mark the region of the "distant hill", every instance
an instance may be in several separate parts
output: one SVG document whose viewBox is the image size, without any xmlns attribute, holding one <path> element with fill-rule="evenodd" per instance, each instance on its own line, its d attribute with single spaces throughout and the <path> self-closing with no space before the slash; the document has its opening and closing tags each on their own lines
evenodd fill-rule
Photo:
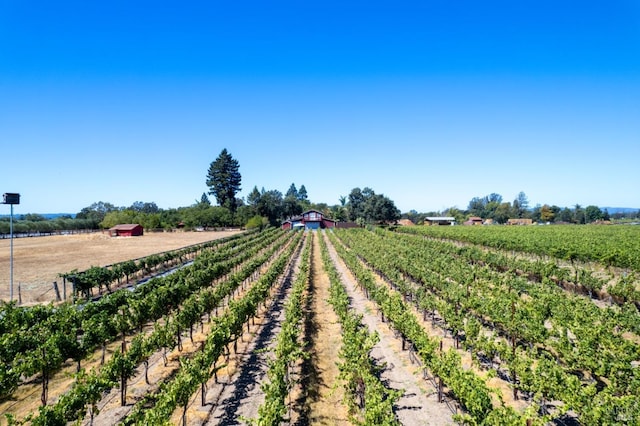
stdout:
<svg viewBox="0 0 640 426">
<path fill-rule="evenodd" d="M 48 214 L 43 214 L 41 215 L 48 219 L 53 219 L 57 218 L 61 216 L 70 216 L 71 218 L 75 218 L 76 214 L 74 213 L 46 213 Z"/>
<path fill-rule="evenodd" d="M 599 208 L 603 211 L 606 210 L 610 214 L 615 214 L 620 213 L 624 214 L 629 213 L 633 213 L 637 212 L 640 208 L 617 207 L 616 207 L 603 207 Z"/>
<path fill-rule="evenodd" d="M 70 216 L 71 218 L 75 218 L 76 214 L 74 213 L 38 213 L 40 215 L 44 217 L 48 220 L 55 219 L 62 216 Z M 24 213 L 19 214 L 14 214 L 14 219 L 18 219 L 25 214 L 22 214 Z M 5 214 L 1 214 L 0 218 L 6 217 L 7 218 L 11 216 L 6 214 Z"/>
</svg>

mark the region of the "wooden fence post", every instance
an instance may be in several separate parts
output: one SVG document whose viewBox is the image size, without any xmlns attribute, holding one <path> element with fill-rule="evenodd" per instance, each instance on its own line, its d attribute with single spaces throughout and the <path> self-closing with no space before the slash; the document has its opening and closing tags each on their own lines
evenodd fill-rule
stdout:
<svg viewBox="0 0 640 426">
<path fill-rule="evenodd" d="M 61 300 L 60 293 L 57 282 L 55 280 L 53 283 L 53 288 L 55 292 L 56 296 L 56 301 L 58 301 L 59 302 Z"/>
</svg>

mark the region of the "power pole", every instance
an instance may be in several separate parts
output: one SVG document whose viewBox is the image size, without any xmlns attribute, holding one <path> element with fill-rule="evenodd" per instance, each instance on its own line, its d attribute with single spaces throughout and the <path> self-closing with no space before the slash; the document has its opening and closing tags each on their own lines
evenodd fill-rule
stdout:
<svg viewBox="0 0 640 426">
<path fill-rule="evenodd" d="M 13 206 L 20 203 L 20 193 L 3 193 L 3 204 L 10 204 L 10 268 L 10 301 L 13 301 Z"/>
</svg>

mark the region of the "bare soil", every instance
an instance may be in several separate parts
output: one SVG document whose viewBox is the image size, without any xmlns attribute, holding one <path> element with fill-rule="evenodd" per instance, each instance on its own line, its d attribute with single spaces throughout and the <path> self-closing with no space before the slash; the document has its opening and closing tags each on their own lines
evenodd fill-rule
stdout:
<svg viewBox="0 0 640 426">
<path fill-rule="evenodd" d="M 20 297 L 23 304 L 44 303 L 55 301 L 55 293 L 53 289 L 53 282 L 58 282 L 62 294 L 62 280 L 59 275 L 76 269 L 82 271 L 94 266 L 105 266 L 131 259 L 135 259 L 171 250 L 226 237 L 243 231 L 231 230 L 229 231 L 148 233 L 138 237 L 110 237 L 108 233 L 77 234 L 27 238 L 17 238 L 13 240 L 13 299 L 17 301 Z M 8 301 L 10 297 L 10 240 L 4 238 L 0 243 L 0 300 Z"/>
<path fill-rule="evenodd" d="M 329 291 L 330 282 L 322 262 L 318 238 L 322 237 L 322 233 L 316 233 L 314 242 L 311 271 L 312 279 L 310 290 L 310 321 L 308 329 L 308 336 L 310 347 L 311 362 L 305 376 L 306 381 L 305 385 L 307 410 L 300 417 L 308 419 L 308 424 L 321 425 L 350 425 L 347 409 L 343 403 L 344 399 L 344 389 L 338 378 L 339 351 L 342 344 L 341 328 L 337 316 L 328 301 L 330 296 Z"/>
</svg>

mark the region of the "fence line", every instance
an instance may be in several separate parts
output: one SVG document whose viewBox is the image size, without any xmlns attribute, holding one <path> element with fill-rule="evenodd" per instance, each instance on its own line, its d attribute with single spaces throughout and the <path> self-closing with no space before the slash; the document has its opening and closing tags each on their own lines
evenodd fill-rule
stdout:
<svg viewBox="0 0 640 426">
<path fill-rule="evenodd" d="M 13 234 L 13 238 L 19 238 L 40 237 L 62 235 L 87 234 L 96 233 L 100 233 L 104 231 L 100 229 L 80 229 L 78 230 L 65 230 L 45 231 L 15 232 Z M 9 233 L 0 233 L 0 239 L 11 239 L 11 234 Z"/>
</svg>

